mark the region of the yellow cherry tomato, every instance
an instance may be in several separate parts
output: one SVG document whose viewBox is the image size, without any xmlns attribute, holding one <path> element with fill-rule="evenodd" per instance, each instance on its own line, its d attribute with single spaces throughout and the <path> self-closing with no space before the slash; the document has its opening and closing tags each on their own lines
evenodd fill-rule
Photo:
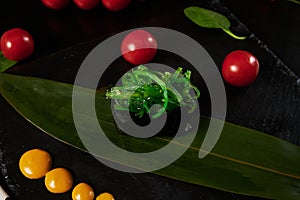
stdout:
<svg viewBox="0 0 300 200">
<path fill-rule="evenodd" d="M 72 200 L 93 200 L 94 196 L 94 192 L 92 188 L 88 184 L 84 183 L 79 183 L 79 184 L 75 186 L 72 192 Z"/>
<path fill-rule="evenodd" d="M 103 193 L 98 196 L 97 196 L 96 200 L 114 200 L 114 198 L 112 194 L 105 192 Z"/>
<path fill-rule="evenodd" d="M 70 172 L 67 170 L 63 168 L 56 168 L 46 173 L 45 180 L 45 185 L 48 190 L 53 193 L 62 193 L 66 192 L 71 189 L 71 188 L 73 184 L 73 178 Z"/>
<path fill-rule="evenodd" d="M 28 178 L 31 179 L 36 179 L 44 177 L 46 173 L 50 170 L 52 163 L 52 159 L 49 153 L 43 150 L 39 149 L 33 149 L 24 153 L 21 157 L 19 161 L 19 168 L 23 175 Z"/>
</svg>

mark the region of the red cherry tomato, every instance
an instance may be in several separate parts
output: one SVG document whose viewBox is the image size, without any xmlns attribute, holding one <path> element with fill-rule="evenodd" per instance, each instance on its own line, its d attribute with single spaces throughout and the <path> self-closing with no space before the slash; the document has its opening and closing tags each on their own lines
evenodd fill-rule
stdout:
<svg viewBox="0 0 300 200">
<path fill-rule="evenodd" d="M 149 32 L 142 30 L 135 30 L 128 34 L 123 40 L 121 46 L 121 52 L 124 59 L 131 63 L 136 65 L 143 64 L 148 62 L 155 56 L 157 49 L 157 43 L 155 38 Z"/>
<path fill-rule="evenodd" d="M 41 0 L 43 4 L 47 7 L 51 9 L 59 10 L 65 7 L 66 7 L 70 0 Z"/>
<path fill-rule="evenodd" d="M 100 0 L 73 0 L 74 3 L 81 9 L 85 10 L 89 10 L 94 8 L 99 4 Z"/>
<path fill-rule="evenodd" d="M 225 58 L 223 62 L 222 69 L 222 73 L 223 77 L 226 81 L 232 85 L 236 86 L 240 86 L 240 87 L 249 85 L 250 84 L 255 80 L 258 74 L 259 70 L 259 63 L 256 57 L 249 52 L 241 50 L 237 50 L 228 54 Z"/>
<path fill-rule="evenodd" d="M 18 61 L 26 58 L 32 54 L 34 50 L 34 41 L 31 35 L 26 31 L 20 28 L 16 28 L 9 30 L 4 33 L 1 38 L 1 47 L 3 55 L 7 58 L 11 60 Z"/>
<path fill-rule="evenodd" d="M 131 0 L 102 0 L 103 6 L 109 10 L 113 11 L 117 11 L 121 10 L 125 8 L 130 4 Z"/>
</svg>

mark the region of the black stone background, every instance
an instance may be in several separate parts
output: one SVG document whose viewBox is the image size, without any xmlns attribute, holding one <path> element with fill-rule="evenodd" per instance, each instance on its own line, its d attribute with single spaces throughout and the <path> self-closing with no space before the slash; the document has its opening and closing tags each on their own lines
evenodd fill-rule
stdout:
<svg viewBox="0 0 300 200">
<path fill-rule="evenodd" d="M 227 121 L 256 129 L 281 138 L 300 146 L 299 133 L 299 81 L 298 76 L 300 72 L 299 59 L 300 45 L 300 5 L 287 1 L 247 0 L 241 1 L 236 0 L 208 1 L 189 0 L 185 1 L 173 0 L 139 2 L 135 1 L 125 10 L 116 13 L 107 11 L 101 6 L 91 11 L 82 11 L 71 4 L 63 10 L 55 11 L 45 8 L 40 1 L 24 1 L 12 0 L 0 2 L 0 35 L 9 28 L 22 27 L 32 33 L 36 43 L 36 49 L 33 55 L 8 71 L 8 73 L 27 75 L 72 83 L 83 58 L 98 42 L 116 33 L 132 28 L 147 26 L 158 26 L 175 29 L 188 35 L 198 41 L 209 53 L 220 69 L 224 57 L 233 50 L 240 49 L 248 50 L 257 56 L 261 65 L 261 71 L 255 83 L 245 88 L 236 88 L 226 84 L 228 103 Z M 0 102 L 0 144 L 1 184 L 11 196 L 21 200 L 48 199 L 70 199 L 70 192 L 59 195 L 53 195 L 46 191 L 42 180 L 26 180 L 18 171 L 18 160 L 22 153 L 32 148 L 43 148 L 50 152 L 54 159 L 54 167 L 67 166 L 74 175 L 75 181 L 84 181 L 90 183 L 97 194 L 104 191 L 108 191 L 114 194 L 117 199 L 157 199 L 260 199 L 255 197 L 234 194 L 205 187 L 190 184 L 151 174 L 131 174 L 119 172 L 109 168 L 96 161 L 92 156 L 60 142 L 42 132 L 23 118 L 1 97 Z M 239 35 L 250 34 L 249 39 L 242 41 L 235 40 L 220 30 L 203 29 L 190 22 L 182 13 L 183 8 L 196 5 L 213 9 L 228 16 L 232 23 L 232 30 Z"/>
</svg>

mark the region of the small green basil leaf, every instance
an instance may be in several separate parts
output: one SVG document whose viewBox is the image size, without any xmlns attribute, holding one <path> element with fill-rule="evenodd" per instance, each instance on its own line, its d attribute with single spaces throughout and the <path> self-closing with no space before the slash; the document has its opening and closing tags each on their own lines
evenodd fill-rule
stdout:
<svg viewBox="0 0 300 200">
<path fill-rule="evenodd" d="M 219 28 L 221 29 L 231 36 L 236 39 L 244 39 L 247 37 L 240 37 L 233 34 L 229 29 L 230 25 L 231 25 L 230 22 L 225 16 L 213 11 L 198 7 L 194 6 L 184 9 L 184 11 L 185 15 L 191 20 L 198 25 L 202 27 L 209 28 Z"/>
<path fill-rule="evenodd" d="M 200 26 L 207 28 L 215 28 L 228 29 L 230 26 L 230 21 L 224 16 L 220 14 L 213 11 L 208 10 L 203 8 L 193 6 L 185 9 L 184 10 L 185 15 L 195 23 Z"/>
</svg>

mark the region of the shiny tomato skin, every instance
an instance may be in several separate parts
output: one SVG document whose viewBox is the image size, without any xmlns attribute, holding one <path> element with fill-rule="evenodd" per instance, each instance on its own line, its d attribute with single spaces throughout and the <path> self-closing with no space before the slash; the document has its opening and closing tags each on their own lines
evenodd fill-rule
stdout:
<svg viewBox="0 0 300 200">
<path fill-rule="evenodd" d="M 94 8 L 97 7 L 100 1 L 101 0 L 73 0 L 73 1 L 76 5 L 78 7 L 81 9 L 85 10 L 89 10 Z"/>
<path fill-rule="evenodd" d="M 51 9 L 58 10 L 59 10 L 67 6 L 70 1 L 71 0 L 41 0 L 43 4 L 47 7 Z"/>
<path fill-rule="evenodd" d="M 123 40 L 121 46 L 121 52 L 124 59 L 130 63 L 137 65 L 143 64 L 148 62 L 156 55 L 157 49 L 157 42 L 153 35 L 150 33 L 146 31 L 142 30 L 137 30 L 130 32 Z"/>
<path fill-rule="evenodd" d="M 34 41 L 32 37 L 26 30 L 19 28 L 14 28 L 7 31 L 2 35 L 1 40 L 1 49 L 3 54 L 6 58 L 11 60 L 18 61 L 22 60 L 28 57 L 33 53 L 34 49 Z"/>
<path fill-rule="evenodd" d="M 111 11 L 119 11 L 125 8 L 130 4 L 131 0 L 102 0 L 102 3 L 105 8 Z"/>
<path fill-rule="evenodd" d="M 258 74 L 259 70 L 259 63 L 257 59 L 254 55 L 247 51 L 241 50 L 237 50 L 228 54 L 225 58 L 222 65 L 222 74 L 224 79 L 230 84 L 235 86 L 242 87 L 247 86 L 254 82 Z"/>
</svg>

